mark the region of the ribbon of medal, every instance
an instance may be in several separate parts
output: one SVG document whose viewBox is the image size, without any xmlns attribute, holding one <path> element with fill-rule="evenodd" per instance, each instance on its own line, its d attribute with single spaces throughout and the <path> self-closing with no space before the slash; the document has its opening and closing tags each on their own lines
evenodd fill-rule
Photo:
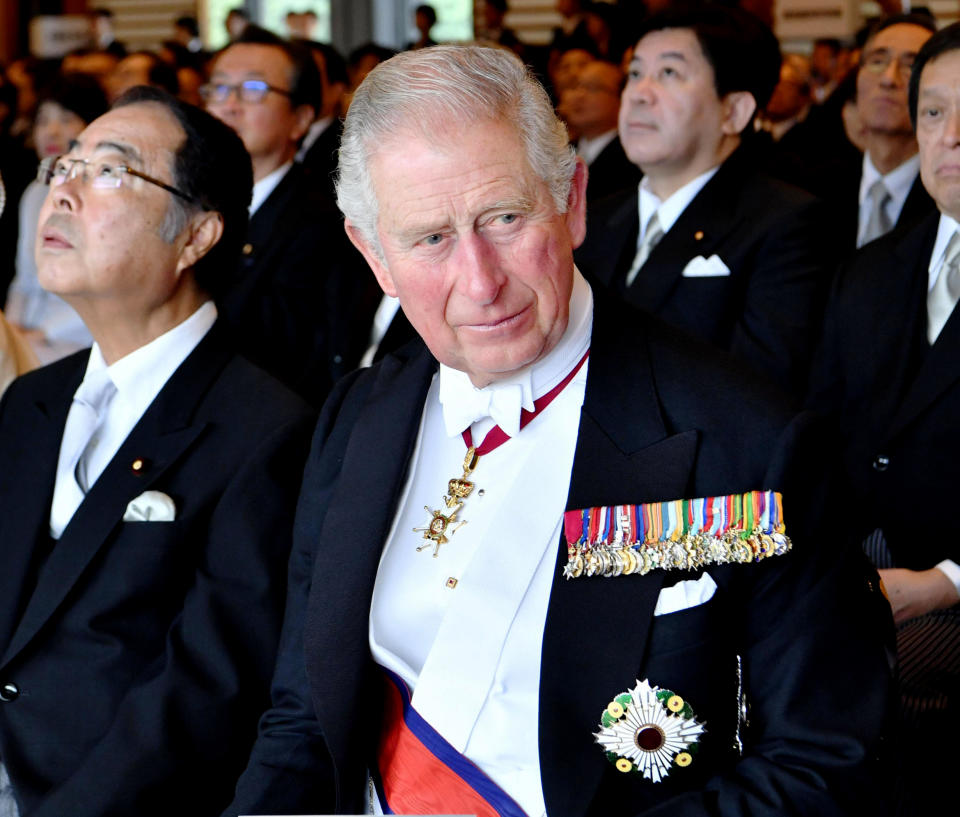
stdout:
<svg viewBox="0 0 960 817">
<path fill-rule="evenodd" d="M 413 528 L 414 532 L 420 532 L 425 542 L 416 548 L 418 552 L 432 546 L 434 559 L 438 556 L 439 550 L 459 528 L 466 524 L 466 520 L 458 520 L 457 515 L 463 506 L 465 500 L 472 492 L 475 486 L 470 479 L 479 462 L 480 457 L 494 450 L 511 438 L 497 425 L 490 430 L 478 446 L 473 445 L 472 434 L 469 426 L 462 434 L 467 450 L 462 466 L 462 476 L 448 480 L 448 492 L 443 498 L 443 506 L 437 509 L 424 506 L 430 517 L 425 527 Z M 579 361 L 563 380 L 535 401 L 533 410 L 522 409 L 519 426 L 521 430 L 551 403 L 572 380 L 582 367 L 589 355 L 588 349 Z"/>
</svg>

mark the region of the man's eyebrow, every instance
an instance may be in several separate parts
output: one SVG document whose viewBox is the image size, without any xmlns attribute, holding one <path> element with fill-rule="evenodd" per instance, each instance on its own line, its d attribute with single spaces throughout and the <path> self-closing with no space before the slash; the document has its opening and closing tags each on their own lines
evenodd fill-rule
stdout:
<svg viewBox="0 0 960 817">
<path fill-rule="evenodd" d="M 142 163 L 142 158 L 140 152 L 133 146 L 128 144 L 109 141 L 101 141 L 96 144 L 95 151 L 106 150 L 114 151 L 131 160 Z"/>
<path fill-rule="evenodd" d="M 684 53 L 675 51 L 670 51 L 664 52 L 657 56 L 661 59 L 678 59 L 685 62 L 687 61 L 686 55 Z"/>
</svg>

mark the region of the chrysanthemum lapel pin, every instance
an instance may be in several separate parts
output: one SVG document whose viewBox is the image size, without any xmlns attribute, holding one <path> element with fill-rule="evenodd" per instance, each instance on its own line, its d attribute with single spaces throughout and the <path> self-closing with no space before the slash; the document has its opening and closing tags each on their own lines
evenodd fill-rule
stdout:
<svg viewBox="0 0 960 817">
<path fill-rule="evenodd" d="M 656 784 L 666 778 L 675 766 L 683 768 L 690 765 L 697 751 L 699 738 L 705 731 L 705 726 L 695 719 L 691 705 L 673 692 L 649 684 L 647 680 L 638 681 L 634 688 L 616 696 L 602 713 L 599 733 L 594 733 L 597 743 L 605 750 L 607 757 L 620 772 L 636 773 Z"/>
</svg>

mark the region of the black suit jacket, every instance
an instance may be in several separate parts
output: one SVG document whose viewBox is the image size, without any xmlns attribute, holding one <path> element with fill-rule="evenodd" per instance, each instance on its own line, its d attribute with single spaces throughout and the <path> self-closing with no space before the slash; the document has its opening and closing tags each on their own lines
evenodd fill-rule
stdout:
<svg viewBox="0 0 960 817">
<path fill-rule="evenodd" d="M 807 381 L 810 359 L 819 333 L 823 302 L 829 285 L 833 241 L 817 201 L 804 192 L 761 174 L 744 148 L 728 157 L 656 246 L 630 288 L 625 288 L 625 278 L 636 253 L 639 219 L 636 189 L 611 198 L 588 211 L 587 239 L 575 254 L 578 266 L 588 278 L 621 295 L 627 303 L 650 312 L 717 347 L 728 350 L 779 385 L 800 396 Z M 717 255 L 730 270 L 729 277 L 685 277 L 682 272 L 692 259 Z"/>
<path fill-rule="evenodd" d="M 0 590 L 0 756 L 10 775 L 22 817 L 93 817 L 215 813 L 226 804 L 256 733 L 256 719 L 265 704 L 280 627 L 293 511 L 313 415 L 299 398 L 233 352 L 216 325 L 172 376 L 94 485 L 55 544 L 48 537 L 49 514 L 61 437 L 69 406 L 85 369 L 87 354 L 81 353 L 16 380 L 0 402 L 0 539 L 3 555 Z M 127 503 L 149 489 L 171 496 L 178 510 L 174 522 L 122 522 Z"/>
<path fill-rule="evenodd" d="M 356 365 L 363 351 L 380 292 L 368 266 L 346 238 L 341 215 L 330 198 L 317 187 L 304 169 L 294 164 L 252 217 L 236 280 L 216 301 L 222 317 L 231 329 L 241 352 L 319 408 L 333 382 Z"/>
<path fill-rule="evenodd" d="M 860 796 L 872 801 L 872 757 L 890 682 L 875 611 L 882 600 L 850 562 L 848 551 L 818 549 L 809 488 L 787 476 L 802 429 L 766 391 L 714 353 L 625 309 L 597 303 L 584 406 L 567 502 L 568 509 L 778 487 L 784 489 L 787 525 L 796 539 L 795 553 L 756 564 L 709 568 L 721 589 L 708 605 L 654 618 L 652 614 L 661 587 L 702 572 L 563 580 L 566 544 L 560 541 L 543 642 L 539 707 L 540 766 L 547 812 L 554 817 L 648 813 L 681 814 L 839 814 Z M 229 814 L 362 812 L 365 772 L 377 739 L 380 690 L 368 647 L 368 612 L 382 546 L 394 517 L 436 362 L 422 346 L 412 345 L 342 382 L 328 403 L 318 427 L 298 509 L 284 637 L 273 686 L 275 696 Z M 607 760 L 592 736 L 611 697 L 643 678 L 683 693 L 709 724 L 710 735 L 688 776 L 678 775 L 659 785 L 621 775 Z M 732 747 L 737 721 L 737 658 L 740 654 L 752 710 L 742 759 Z M 825 702 L 835 694 L 856 696 L 841 725 Z"/>
<path fill-rule="evenodd" d="M 642 174 L 638 167 L 629 160 L 624 151 L 619 137 L 615 137 L 596 157 L 588 167 L 587 205 L 592 205 L 604 198 L 624 190 L 632 190 L 635 196 Z"/>
<path fill-rule="evenodd" d="M 339 147 L 342 124 L 341 120 L 334 120 L 327 128 L 323 130 L 307 151 L 300 163 L 312 178 L 313 183 L 326 193 L 331 200 L 335 200 L 334 176 L 337 169 L 338 159 L 337 155 Z"/>
<path fill-rule="evenodd" d="M 843 464 L 854 490 L 853 499 L 863 511 L 854 517 L 863 524 L 853 533 L 858 537 L 881 526 L 898 566 L 925 570 L 946 557 L 960 562 L 960 541 L 945 530 L 945 515 L 949 515 L 960 476 L 960 314 L 956 308 L 932 347 L 926 339 L 928 268 L 940 217 L 937 212 L 905 232 L 896 231 L 863 247 L 839 276 L 828 308 L 823 339 L 811 381 L 810 405 L 839 419 L 843 433 Z"/>
</svg>

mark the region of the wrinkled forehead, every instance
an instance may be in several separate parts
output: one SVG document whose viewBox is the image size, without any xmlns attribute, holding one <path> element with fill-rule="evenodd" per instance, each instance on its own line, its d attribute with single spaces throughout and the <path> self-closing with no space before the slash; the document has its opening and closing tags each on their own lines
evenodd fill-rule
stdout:
<svg viewBox="0 0 960 817">
<path fill-rule="evenodd" d="M 170 166 L 174 155 L 185 139 L 185 133 L 176 118 L 162 105 L 151 102 L 132 104 L 113 109 L 92 122 L 71 142 L 70 154 L 86 158 L 97 154 L 116 154 L 127 160 L 135 167 L 157 169 Z"/>
<path fill-rule="evenodd" d="M 932 36 L 932 32 L 922 26 L 911 23 L 896 23 L 877 32 L 866 42 L 863 49 L 865 54 L 875 51 L 889 51 L 893 53 L 901 53 L 916 54 L 927 40 Z"/>
</svg>

